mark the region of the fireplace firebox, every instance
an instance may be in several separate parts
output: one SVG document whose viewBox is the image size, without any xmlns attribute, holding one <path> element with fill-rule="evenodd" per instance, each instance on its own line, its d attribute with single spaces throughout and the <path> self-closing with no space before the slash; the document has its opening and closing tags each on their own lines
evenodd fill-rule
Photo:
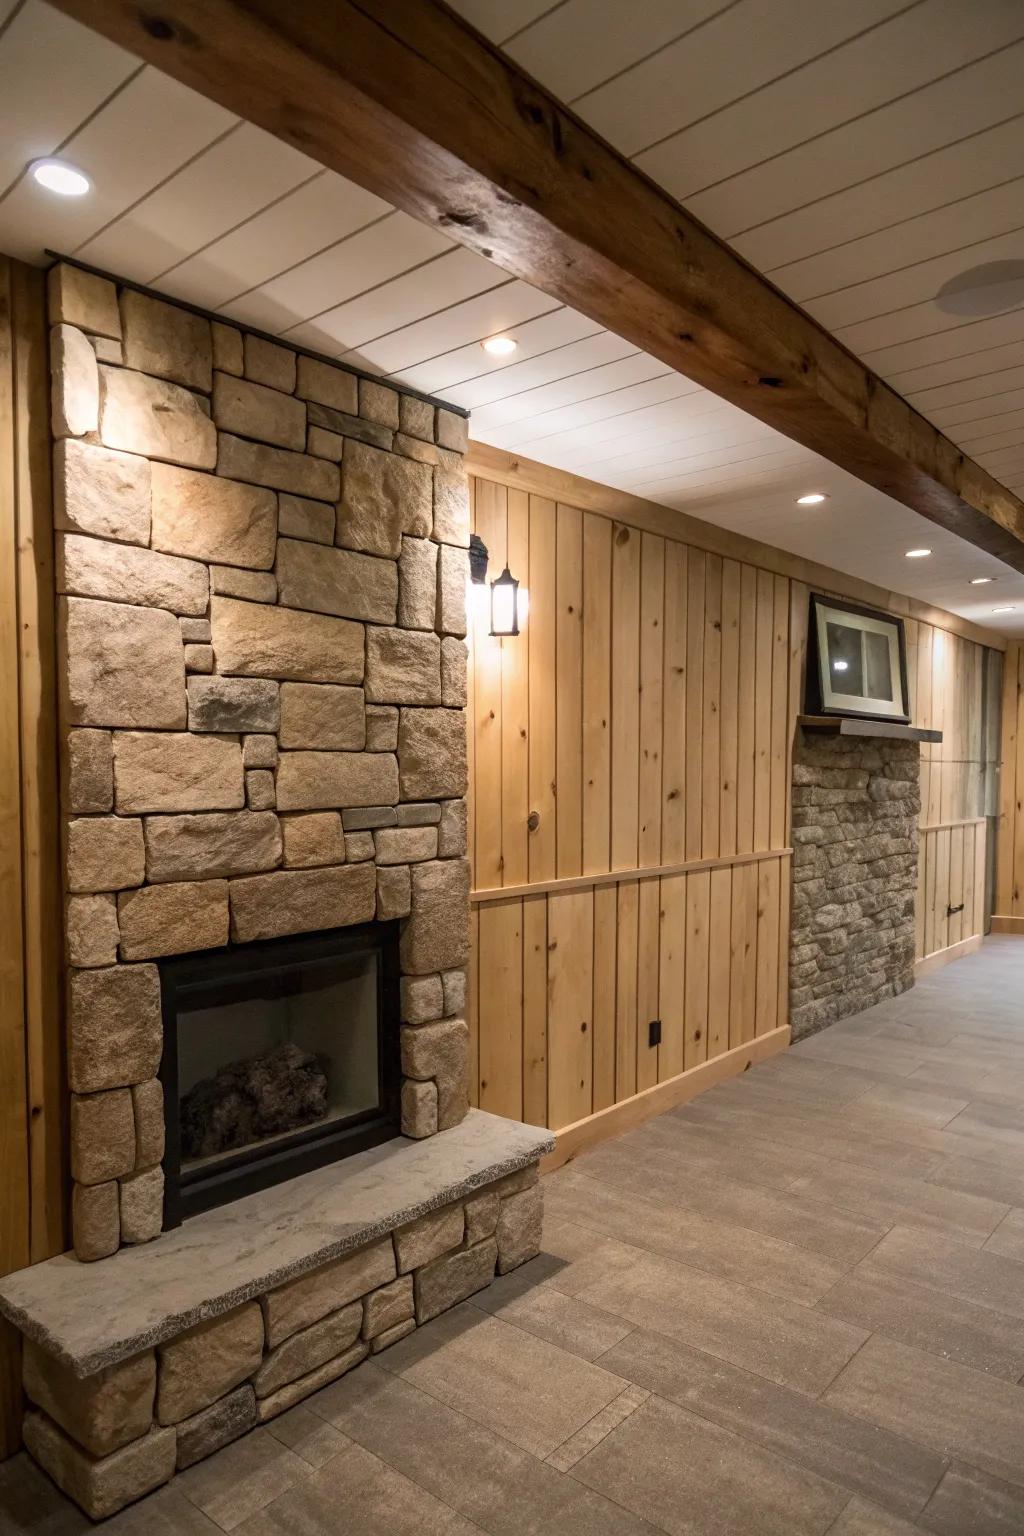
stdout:
<svg viewBox="0 0 1024 1536">
<path fill-rule="evenodd" d="M 399 1135 L 400 1113 L 398 923 L 375 922 L 304 937 L 268 941 L 169 959 L 160 963 L 164 1048 L 161 1068 L 166 1126 L 164 1226 L 173 1228 L 187 1218 Z"/>
</svg>

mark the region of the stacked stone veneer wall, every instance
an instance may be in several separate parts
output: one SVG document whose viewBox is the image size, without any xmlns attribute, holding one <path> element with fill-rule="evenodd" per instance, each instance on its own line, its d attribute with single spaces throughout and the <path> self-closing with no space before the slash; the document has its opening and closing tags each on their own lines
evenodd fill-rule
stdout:
<svg viewBox="0 0 1024 1536">
<path fill-rule="evenodd" d="M 536 1254 L 541 1237 L 541 1195 L 536 1164 L 499 1180 L 470 1197 L 415 1220 L 383 1239 L 285 1284 L 167 1342 L 81 1380 L 69 1368 L 26 1339 L 23 1382 L 32 1404 L 24 1428 L 26 1447 L 65 1492 L 96 1520 L 112 1514 L 259 1424 L 265 1423 L 455 1304 Z"/>
<path fill-rule="evenodd" d="M 65 848 L 74 1248 L 91 1261 L 158 1235 L 162 1221 L 164 1124 L 158 1069 L 162 1049 L 158 957 L 379 919 L 402 919 L 402 1131 L 417 1138 L 455 1125 L 467 1113 L 467 1031 L 464 1018 L 469 876 L 466 854 L 466 590 L 469 531 L 465 418 L 439 406 L 62 264 L 49 274 Z"/>
<path fill-rule="evenodd" d="M 913 983 L 920 793 L 918 744 L 875 738 L 843 738 L 798 732 L 793 764 L 793 888 L 790 979 L 790 1023 L 796 1039 L 908 989 Z"/>
</svg>

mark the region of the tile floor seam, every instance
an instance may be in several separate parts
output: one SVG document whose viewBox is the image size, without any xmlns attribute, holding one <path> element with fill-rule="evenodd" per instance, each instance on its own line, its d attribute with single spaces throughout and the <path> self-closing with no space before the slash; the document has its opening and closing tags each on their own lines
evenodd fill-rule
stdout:
<svg viewBox="0 0 1024 1536">
<path fill-rule="evenodd" d="M 894 1223 L 881 1234 L 868 1252 L 855 1262 L 844 1274 L 840 1275 L 834 1283 L 814 1304 L 814 1309 L 818 1310 L 837 1288 L 850 1280 L 863 1265 L 867 1264 L 878 1248 L 900 1223 Z"/>
<path fill-rule="evenodd" d="M 567 1472 L 595 1448 L 650 1398 L 652 1392 L 630 1382 L 618 1396 L 593 1415 L 543 1458 L 544 1463 L 552 1466 L 559 1472 Z M 640 1395 L 639 1400 L 625 1405 L 625 1410 L 615 1418 L 601 1436 L 577 1456 L 568 1466 L 560 1465 L 553 1459 L 573 1441 L 585 1435 L 586 1431 L 599 1419 L 610 1414 L 629 1394 Z"/>
</svg>

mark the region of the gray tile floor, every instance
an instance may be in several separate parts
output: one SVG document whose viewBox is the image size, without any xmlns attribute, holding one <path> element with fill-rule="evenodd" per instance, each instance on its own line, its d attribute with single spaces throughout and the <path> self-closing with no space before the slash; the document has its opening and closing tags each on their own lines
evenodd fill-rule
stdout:
<svg viewBox="0 0 1024 1536">
<path fill-rule="evenodd" d="M 545 1253 L 532 1263 L 107 1524 L 124 1536 L 471 1536 L 655 1536 L 912 1536 L 1008 1536 L 1024 1529 L 1024 941 L 998 938 L 901 998 L 839 1025 L 698 1100 L 590 1153 L 548 1179 Z M 7 1536 L 74 1536 L 91 1528 L 21 1456 L 0 1467 L 0 1530 Z"/>
</svg>

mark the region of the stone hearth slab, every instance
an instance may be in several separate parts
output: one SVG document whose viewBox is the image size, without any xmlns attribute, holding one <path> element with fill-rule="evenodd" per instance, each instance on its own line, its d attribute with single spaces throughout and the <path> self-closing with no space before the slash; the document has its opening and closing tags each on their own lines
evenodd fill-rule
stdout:
<svg viewBox="0 0 1024 1536">
<path fill-rule="evenodd" d="M 550 1132 L 473 1109 L 460 1125 L 419 1142 L 400 1138 L 196 1217 L 149 1244 L 124 1250 L 96 1263 L 81 1263 L 68 1253 L 5 1277 L 0 1283 L 0 1314 L 83 1377 L 132 1356 L 367 1243 L 409 1221 L 530 1164 L 554 1148 Z"/>
</svg>

